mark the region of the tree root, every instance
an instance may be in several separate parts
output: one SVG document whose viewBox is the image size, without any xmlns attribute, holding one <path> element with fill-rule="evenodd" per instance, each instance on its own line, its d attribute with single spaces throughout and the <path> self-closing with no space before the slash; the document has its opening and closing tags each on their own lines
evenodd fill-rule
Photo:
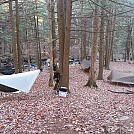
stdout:
<svg viewBox="0 0 134 134">
<path fill-rule="evenodd" d="M 86 85 L 85 86 L 93 87 L 98 88 L 98 87 L 96 83 L 92 78 L 89 78 L 89 79 Z"/>
</svg>

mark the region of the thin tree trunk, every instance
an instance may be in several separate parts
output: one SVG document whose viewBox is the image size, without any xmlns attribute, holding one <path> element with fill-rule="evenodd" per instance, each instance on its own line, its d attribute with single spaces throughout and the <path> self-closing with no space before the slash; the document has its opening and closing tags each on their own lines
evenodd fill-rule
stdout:
<svg viewBox="0 0 134 134">
<path fill-rule="evenodd" d="M 13 55 L 13 59 L 14 63 L 15 73 L 18 73 L 18 64 L 17 59 L 16 46 L 16 42 L 15 38 L 16 40 L 15 34 L 15 30 L 13 16 L 12 5 L 12 1 L 9 1 L 9 6 L 10 20 L 11 27 L 12 37 L 12 41 Z"/>
<path fill-rule="evenodd" d="M 48 5 L 48 9 L 49 15 L 48 13 L 49 21 L 49 27 L 50 31 L 49 29 L 50 38 L 50 42 L 49 40 L 50 46 L 50 73 L 49 82 L 49 86 L 52 87 L 53 85 L 53 40 L 52 42 L 53 38 L 53 32 L 52 34 L 53 30 L 53 24 L 52 20 L 53 22 L 52 17 L 52 0 L 49 0 Z"/>
<path fill-rule="evenodd" d="M 38 55 L 39 55 L 39 69 L 43 69 L 41 68 L 42 62 L 41 62 L 41 45 L 40 45 L 40 33 L 39 33 L 39 27 L 38 27 Z M 37 26 L 38 26 L 38 21 L 37 21 Z M 38 20 L 38 19 L 37 19 Z"/>
<path fill-rule="evenodd" d="M 106 29 L 106 46 L 105 59 L 105 69 L 109 70 L 109 66 L 110 54 L 111 47 L 110 42 L 111 41 L 110 34 L 110 28 L 111 30 L 110 26 L 111 28 L 110 22 L 110 18 L 108 17 Z"/>
<path fill-rule="evenodd" d="M 134 27 L 133 25 L 133 29 L 132 40 L 132 58 L 134 64 Z M 133 22 L 134 24 L 134 20 L 133 18 Z"/>
<path fill-rule="evenodd" d="M 36 60 L 38 68 L 41 69 L 41 52 L 40 43 L 39 32 L 38 19 L 38 15 L 37 13 L 34 17 L 35 25 L 35 30 L 36 44 Z M 37 0 L 35 0 L 36 7 L 35 5 L 36 11 L 38 10 L 37 7 Z M 36 17 L 35 18 L 35 16 L 36 16 Z"/>
<path fill-rule="evenodd" d="M 84 34 L 83 21 L 83 15 L 82 17 L 83 11 L 83 0 L 81 2 L 81 24 L 80 22 L 81 28 L 81 40 L 80 44 L 81 42 L 80 53 L 81 53 L 80 60 L 81 62 L 84 58 L 84 41 L 83 40 Z"/>
<path fill-rule="evenodd" d="M 19 23 L 20 25 L 19 18 L 19 13 L 18 0 L 15 1 L 16 7 L 16 23 L 17 37 L 17 42 L 18 56 L 18 61 L 19 73 L 23 72 L 22 71 L 22 53 L 20 41 L 20 27 Z"/>
<path fill-rule="evenodd" d="M 108 52 L 107 65 L 107 69 L 110 69 L 110 63 L 112 55 L 111 57 L 112 54 L 113 48 L 113 44 L 112 40 L 113 42 L 112 33 L 114 35 L 114 32 L 112 29 L 114 24 L 112 23 L 114 23 L 113 18 L 113 16 L 110 16 L 110 20 L 109 24 L 110 22 L 109 29 L 109 34 L 108 32 L 109 36 L 109 46 L 108 44 L 109 48 Z M 114 20 L 115 18 L 117 16 L 114 16 Z M 113 10 L 110 11 L 113 13 Z M 113 31 L 113 32 L 112 32 L 112 31 Z"/>
<path fill-rule="evenodd" d="M 113 56 L 113 50 L 114 46 L 115 34 L 115 26 L 116 22 L 115 24 L 116 20 L 116 16 L 114 16 L 113 19 L 112 24 L 112 28 L 111 41 L 111 49 L 112 61 L 114 61 Z M 114 14 L 116 14 L 116 10 L 117 10 L 115 6 L 115 9 Z"/>
<path fill-rule="evenodd" d="M 87 44 L 86 40 L 87 36 L 86 31 L 86 25 L 87 27 L 86 22 L 86 16 L 84 19 L 84 30 L 85 30 L 83 34 L 83 56 L 85 59 L 86 55 L 86 51 L 87 45 L 85 44 Z"/>
<path fill-rule="evenodd" d="M 25 9 L 26 6 L 27 8 L 26 2 L 25 0 L 25 4 L 24 2 L 25 6 L 25 7 L 23 6 L 24 12 L 24 14 L 25 18 L 24 16 L 25 22 L 25 44 L 27 49 L 27 53 L 25 54 L 27 54 L 28 66 L 28 71 L 30 71 L 30 49 L 28 43 L 28 29 L 27 24 L 28 26 L 27 21 L 27 12 L 26 7 Z"/>
<path fill-rule="evenodd" d="M 130 24 L 128 26 L 128 34 L 126 44 L 126 49 L 127 59 L 129 62 L 130 57 L 130 53 L 131 41 L 132 28 Z"/>
<path fill-rule="evenodd" d="M 57 62 L 56 49 L 56 41 L 55 28 L 55 18 L 54 5 L 54 0 L 51 0 L 52 6 L 51 5 L 52 11 L 51 15 L 52 21 L 52 37 L 53 51 L 53 64 L 54 66 Z"/>
<path fill-rule="evenodd" d="M 38 39 L 37 35 L 38 37 L 37 28 L 37 18 L 35 17 L 38 17 L 34 15 L 34 20 L 35 34 L 35 38 L 36 50 L 35 49 L 36 55 L 36 63 L 39 70 L 39 59 L 38 46 Z"/>
<path fill-rule="evenodd" d="M 105 28 L 104 23 L 105 25 L 105 19 L 104 14 L 105 16 L 104 12 L 105 13 L 103 8 L 101 8 L 101 17 L 100 32 L 100 42 L 99 57 L 99 69 L 98 76 L 98 80 L 102 80 L 103 78 L 103 73 L 104 59 L 104 32 Z M 105 1 L 103 1 L 102 6 L 105 7 Z"/>
</svg>

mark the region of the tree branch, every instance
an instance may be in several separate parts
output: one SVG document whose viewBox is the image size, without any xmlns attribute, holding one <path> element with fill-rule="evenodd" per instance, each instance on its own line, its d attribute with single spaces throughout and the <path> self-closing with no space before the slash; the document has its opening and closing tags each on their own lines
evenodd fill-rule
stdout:
<svg viewBox="0 0 134 134">
<path fill-rule="evenodd" d="M 109 1 L 117 4 L 126 6 L 127 7 L 134 8 L 134 7 L 133 7 L 129 5 L 124 4 L 113 0 L 109 0 Z"/>
</svg>

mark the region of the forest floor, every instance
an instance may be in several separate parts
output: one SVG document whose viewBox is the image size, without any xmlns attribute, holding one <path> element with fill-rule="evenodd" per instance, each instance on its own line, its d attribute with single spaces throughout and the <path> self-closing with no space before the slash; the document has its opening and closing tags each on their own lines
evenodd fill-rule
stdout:
<svg viewBox="0 0 134 134">
<path fill-rule="evenodd" d="M 134 65 L 121 62 L 115 62 L 110 64 L 110 70 L 104 70 L 104 80 L 97 81 L 98 88 L 97 89 L 84 86 L 88 79 L 88 75 L 81 70 L 80 65 L 70 65 L 70 89 L 71 93 L 66 97 L 62 97 L 56 96 L 54 90 L 48 86 L 49 74 L 49 70 L 43 70 L 32 87 L 28 94 L 20 93 L 16 94 L 12 94 L 2 93 L 0 97 L 0 134 L 134 134 L 134 94 L 123 94 L 109 92 L 108 90 L 120 89 L 122 90 L 126 89 L 134 92 L 134 87 L 128 86 L 122 86 L 111 84 L 106 81 L 106 77 L 110 74 L 111 70 L 116 70 L 128 72 L 134 72 Z"/>
</svg>

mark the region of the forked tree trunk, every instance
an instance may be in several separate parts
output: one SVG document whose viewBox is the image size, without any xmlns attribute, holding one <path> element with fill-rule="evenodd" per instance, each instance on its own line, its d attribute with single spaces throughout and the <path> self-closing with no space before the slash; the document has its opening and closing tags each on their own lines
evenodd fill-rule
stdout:
<svg viewBox="0 0 134 134">
<path fill-rule="evenodd" d="M 95 75 L 96 71 L 96 64 L 97 50 L 97 46 L 98 32 L 98 7 L 96 4 L 95 6 L 94 17 L 95 15 L 93 22 L 93 34 L 94 32 L 93 37 L 93 41 L 91 55 L 91 66 L 89 70 L 89 76 L 88 81 L 86 85 L 86 86 L 93 87 L 91 86 L 96 87 L 97 87 Z M 96 3 L 98 3 L 98 0 L 93 1 Z"/>
</svg>

